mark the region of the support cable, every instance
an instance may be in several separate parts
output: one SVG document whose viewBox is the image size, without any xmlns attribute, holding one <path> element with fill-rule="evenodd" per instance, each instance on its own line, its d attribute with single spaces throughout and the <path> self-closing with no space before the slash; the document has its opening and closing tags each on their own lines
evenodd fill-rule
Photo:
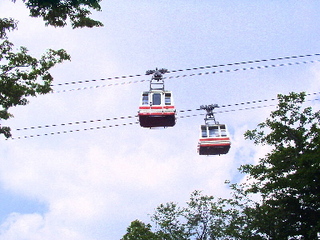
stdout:
<svg viewBox="0 0 320 240">
<path fill-rule="evenodd" d="M 214 68 L 229 66 L 240 65 L 245 65 L 249 64 L 265 62 L 272 61 L 286 60 L 302 58 L 317 56 L 320 56 L 319 52 L 314 54 L 294 55 L 290 56 L 273 58 L 267 59 L 253 60 L 237 62 L 224 64 L 215 65 L 211 65 L 196 67 L 191 68 L 174 70 L 168 71 L 168 73 L 173 73 L 186 71 L 195 70 L 200 70 Z M 72 85 L 81 84 L 100 81 L 106 81 L 124 79 L 130 78 L 139 77 L 147 75 L 148 74 L 136 74 L 134 75 L 120 76 L 112 77 L 97 79 L 87 80 L 83 80 L 68 82 L 56 84 L 50 86 L 55 86 Z"/>
<path fill-rule="evenodd" d="M 20 136 L 12 138 L 11 138 L 12 140 L 19 139 L 24 139 L 37 137 L 44 136 L 49 136 L 65 134 L 69 133 L 73 133 L 83 131 L 88 131 L 104 129 L 109 128 L 121 126 L 127 126 L 137 124 L 139 124 L 139 122 L 131 122 L 129 123 L 118 124 L 112 125 L 108 125 L 87 128 L 82 129 L 70 130 L 53 132 L 41 134 L 33 135 Z"/>
<path fill-rule="evenodd" d="M 13 140 L 18 139 L 35 138 L 33 137 L 47 136 L 58 135 L 62 134 L 73 133 L 81 131 L 86 131 L 103 129 L 121 126 L 128 126 L 138 124 L 140 123 L 136 121 L 137 122 L 124 123 L 120 124 L 108 125 L 87 128 L 81 129 L 61 131 L 54 132 L 41 134 L 32 135 L 28 135 L 9 138 Z M 270 104 L 266 105 L 262 105 L 258 106 L 247 107 L 236 109 L 216 111 L 214 114 L 228 113 L 238 111 L 250 110 L 259 109 L 263 108 L 276 106 L 276 104 Z M 278 100 L 273 98 L 269 99 L 243 102 L 234 104 L 222 105 L 221 104 L 221 108 L 227 107 L 238 106 L 242 106 L 256 103 L 260 103 Z M 35 127 L 25 128 L 20 128 L 15 130 L 19 130 L 17 131 L 30 129 L 32 130 L 38 128 L 46 128 L 59 126 L 63 126 L 67 125 L 67 124 L 54 124 L 52 125 L 47 125 Z M 82 121 L 70 122 L 68 125 L 78 124 L 82 124 L 95 122 L 99 122 L 102 120 L 90 120 L 88 121 Z M 177 117 L 181 119 L 185 118 L 189 118 L 199 116 L 205 116 L 204 112 L 199 114 L 191 114 Z M 127 116 L 129 117 L 111 118 L 107 118 L 106 121 L 113 120 L 121 120 L 121 119 L 137 117 L 138 116 Z M 179 112 L 183 113 L 188 112 L 195 111 L 189 109 L 187 110 L 180 110 Z M 307 96 L 315 95 L 320 94 L 320 92 L 311 93 L 307 94 Z M 307 101 L 320 100 L 320 99 L 307 100 Z M 202 109 L 198 109 L 194 109 L 197 111 Z"/>
<path fill-rule="evenodd" d="M 311 61 L 291 62 L 279 64 L 264 65 L 248 67 L 239 68 L 233 69 L 229 69 L 219 70 L 211 72 L 204 72 L 188 74 L 172 76 L 167 77 L 163 77 L 164 81 L 166 79 L 173 79 L 189 77 L 202 76 L 217 74 L 228 73 L 250 70 L 259 70 L 278 67 L 291 66 L 305 64 L 315 63 L 320 62 L 320 60 L 309 60 Z M 114 86 L 118 86 L 145 82 L 150 82 L 150 80 L 138 80 L 134 81 L 125 82 L 117 83 L 112 83 L 103 85 L 99 85 L 87 87 L 83 87 L 64 90 L 53 91 L 52 93 L 65 93 L 74 91 L 85 90 L 95 89 Z"/>
<path fill-rule="evenodd" d="M 113 121 L 126 119 L 130 119 L 138 117 L 138 115 L 128 115 L 130 116 L 125 116 L 117 117 L 107 118 L 103 120 L 101 119 L 77 121 L 64 123 L 54 124 L 41 125 L 28 127 L 19 128 L 15 129 L 17 131 L 30 130 L 46 128 L 62 126 L 67 126 L 84 124 L 91 123 L 106 121 Z M 273 101 L 277 100 L 277 98 L 273 98 L 271 99 L 257 100 L 242 102 L 232 104 L 228 104 L 219 106 L 221 108 L 232 107 L 236 106 L 234 107 L 245 105 L 260 103 Z M 190 112 L 195 110 L 187 109 L 189 110 L 180 110 L 177 112 L 181 113 Z M 312 93 L 308 93 L 307 96 L 316 95 L 320 94 L 320 92 L 316 92 Z M 197 111 L 201 110 L 199 107 L 198 109 L 194 109 Z"/>
<path fill-rule="evenodd" d="M 117 117 L 102 119 L 95 119 L 79 121 L 70 122 L 54 124 L 41 125 L 28 127 L 19 128 L 15 129 L 17 131 L 30 130 L 47 128 L 54 127 L 64 126 L 79 125 L 83 124 L 99 122 L 106 121 L 112 121 L 117 120 L 130 119 L 138 117 L 138 115 L 130 115 L 128 116 Z M 277 100 L 276 98 L 272 98 L 272 99 L 259 100 L 243 102 L 232 104 L 222 105 L 219 107 L 223 108 L 228 107 L 245 105 L 259 103 Z M 195 111 L 190 109 L 189 109 L 187 110 L 180 110 L 177 112 L 182 113 L 188 112 Z M 201 110 L 200 108 L 196 109 L 195 108 L 196 111 Z M 320 91 L 319 93 L 316 94 L 320 94 Z"/>
</svg>

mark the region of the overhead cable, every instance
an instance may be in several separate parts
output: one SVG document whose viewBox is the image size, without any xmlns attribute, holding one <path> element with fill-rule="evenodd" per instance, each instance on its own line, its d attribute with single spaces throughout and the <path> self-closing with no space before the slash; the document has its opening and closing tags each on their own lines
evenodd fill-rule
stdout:
<svg viewBox="0 0 320 240">
<path fill-rule="evenodd" d="M 131 115 L 127 116 L 115 117 L 103 119 L 95 119 L 78 121 L 68 122 L 56 124 L 52 124 L 42 125 L 27 127 L 19 128 L 15 129 L 16 131 L 29 130 L 39 129 L 46 128 L 64 126 L 78 125 L 83 124 L 99 122 L 106 121 L 122 120 L 127 119 L 131 119 L 137 117 L 137 115 Z M 273 98 L 271 99 L 257 100 L 241 102 L 232 104 L 220 105 L 219 108 L 238 106 L 246 105 L 259 103 L 268 102 L 277 100 L 277 98 Z M 191 109 L 190 109 L 186 109 L 188 110 L 180 110 L 177 112 L 182 113 L 188 112 L 195 111 Z M 307 96 L 316 95 L 320 94 L 320 92 L 316 92 L 312 93 L 307 93 Z M 196 111 L 201 110 L 200 108 L 196 109 L 195 108 Z"/>
<path fill-rule="evenodd" d="M 18 139 L 24 139 L 37 137 L 46 136 L 58 135 L 70 133 L 74 133 L 82 131 L 88 131 L 97 130 L 115 127 L 124 126 L 128 126 L 136 124 L 139 124 L 139 122 L 132 122 L 128 123 L 125 123 L 112 125 L 108 125 L 86 128 L 82 129 L 70 130 L 60 131 L 47 133 L 41 134 L 28 135 L 15 137 L 9 138 L 13 140 Z M 275 104 L 271 104 L 273 105 L 267 105 L 254 107 L 248 108 L 250 107 L 240 109 L 228 110 L 216 112 L 214 113 L 225 113 L 237 111 L 248 110 L 259 109 L 272 106 L 275 106 Z M 196 114 L 183 116 L 177 117 L 180 118 L 187 118 L 205 115 L 202 113 L 198 114 Z"/>
<path fill-rule="evenodd" d="M 167 77 L 163 77 L 164 81 L 166 79 L 172 79 L 190 77 L 200 76 L 204 76 L 214 74 L 230 73 L 239 71 L 254 70 L 258 70 L 272 68 L 280 67 L 297 65 L 304 64 L 308 64 L 313 63 L 320 62 L 320 60 L 309 60 L 311 61 L 292 62 L 279 64 L 265 65 L 246 67 L 233 69 L 229 69 L 219 70 L 211 72 L 204 72 L 188 74 L 172 76 Z M 125 85 L 145 82 L 151 80 L 137 80 L 135 81 L 124 82 L 118 83 L 112 83 L 103 85 L 99 85 L 87 87 L 83 87 L 71 89 L 54 91 L 51 93 L 63 93 L 82 90 L 86 90 L 95 89 L 114 86 Z"/>
<path fill-rule="evenodd" d="M 108 125 L 86 128 L 83 129 L 69 130 L 53 132 L 41 134 L 28 135 L 9 138 L 13 140 L 18 139 L 24 139 L 45 136 L 59 135 L 62 134 L 73 133 L 81 131 L 88 131 L 97 130 L 115 127 L 124 126 L 128 126 L 138 124 L 140 123 L 137 120 L 136 122 L 124 123 L 120 124 Z M 259 109 L 269 107 L 273 107 L 277 104 L 270 104 L 268 105 L 261 105 L 257 106 L 247 107 L 236 109 L 218 111 L 214 112 L 215 114 L 228 113 L 237 111 L 241 111 Z M 223 105 L 220 106 L 221 108 L 233 106 L 241 106 L 251 104 L 278 100 L 274 98 L 273 99 L 265 100 L 250 101 L 233 104 Z M 199 114 L 193 114 L 178 116 L 179 119 L 188 118 L 206 115 L 203 113 Z M 133 118 L 133 116 L 127 116 L 129 117 L 112 118 L 108 118 L 105 120 L 115 120 L 129 118 Z M 87 121 L 82 121 L 82 123 L 96 122 L 100 122 L 102 120 L 91 120 Z M 36 129 L 36 127 L 31 127 L 29 128 L 21 128 L 16 130 Z M 181 113 L 190 112 L 194 110 L 180 110 Z M 73 123 L 67 123 L 69 125 L 76 124 L 80 124 L 81 120 Z M 56 124 L 51 125 L 46 125 L 43 127 L 50 127 L 59 126 Z M 308 96 L 313 95 L 319 94 L 320 92 L 311 93 L 307 94 Z M 65 126 L 66 124 L 60 124 L 61 126 Z M 194 109 L 198 111 L 202 109 Z M 312 99 L 315 100 L 320 100 L 320 99 Z M 312 101 L 311 99 L 306 101 Z M 37 127 L 42 128 L 42 126 Z"/>
<path fill-rule="evenodd" d="M 103 119 L 95 119 L 79 121 L 68 122 L 64 123 L 54 124 L 41 125 L 28 127 L 19 128 L 15 129 L 17 131 L 30 130 L 47 128 L 54 127 L 65 126 L 78 125 L 90 123 L 100 122 L 105 121 L 120 120 L 127 119 L 131 119 L 139 116 L 137 115 L 128 115 L 130 116 L 115 117 Z M 220 108 L 245 105 L 259 103 L 277 100 L 278 99 L 273 98 L 272 99 L 258 100 L 243 102 L 233 104 L 221 105 Z M 195 110 L 187 109 L 189 110 L 180 110 L 177 112 L 181 113 L 190 112 Z M 197 111 L 202 109 L 195 109 Z"/>
<path fill-rule="evenodd" d="M 320 56 L 319 52 L 314 54 L 294 55 L 290 56 L 273 58 L 267 59 L 253 60 L 237 62 L 224 64 L 212 65 L 203 66 L 190 68 L 174 70 L 169 70 L 168 73 L 173 73 L 186 71 L 195 70 L 200 70 L 214 68 L 229 66 L 245 65 L 249 64 L 265 62 L 272 61 L 286 60 L 293 59 L 303 58 L 316 56 Z M 147 74 L 136 74 L 134 75 L 120 76 L 104 78 L 99 79 L 83 80 L 68 82 L 55 84 L 50 86 L 55 86 L 72 85 L 81 84 L 100 81 L 117 80 L 122 79 L 126 79 L 130 78 L 137 77 L 145 76 Z"/>
<path fill-rule="evenodd" d="M 82 129 L 70 130 L 60 131 L 47 133 L 41 134 L 32 135 L 24 136 L 14 137 L 10 138 L 13 140 L 18 139 L 35 138 L 33 137 L 47 136 L 58 135 L 62 134 L 73 133 L 81 131 L 89 131 L 103 129 L 115 127 L 121 126 L 125 126 L 137 124 L 140 122 L 131 122 L 129 123 L 118 124 L 112 125 L 108 125 L 87 128 Z"/>
</svg>

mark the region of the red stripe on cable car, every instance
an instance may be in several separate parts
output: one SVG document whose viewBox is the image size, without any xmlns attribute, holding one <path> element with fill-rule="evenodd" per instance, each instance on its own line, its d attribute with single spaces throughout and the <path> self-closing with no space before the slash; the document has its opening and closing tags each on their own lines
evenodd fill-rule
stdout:
<svg viewBox="0 0 320 240">
<path fill-rule="evenodd" d="M 174 109 L 174 106 L 164 106 L 165 109 Z"/>
<path fill-rule="evenodd" d="M 152 107 L 148 106 L 140 106 L 139 109 L 174 109 L 174 106 L 150 106 Z"/>
<path fill-rule="evenodd" d="M 230 141 L 230 138 L 201 138 L 200 141 Z"/>
<path fill-rule="evenodd" d="M 175 115 L 175 112 L 162 112 L 158 113 L 140 113 L 137 115 L 142 116 L 150 116 L 155 115 L 159 116 L 164 115 Z"/>
</svg>

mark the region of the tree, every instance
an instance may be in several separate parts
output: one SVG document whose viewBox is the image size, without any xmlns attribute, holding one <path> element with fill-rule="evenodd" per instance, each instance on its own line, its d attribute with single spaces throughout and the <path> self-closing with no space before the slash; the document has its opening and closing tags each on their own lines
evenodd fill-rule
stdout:
<svg viewBox="0 0 320 240">
<path fill-rule="evenodd" d="M 0 104 L 2 108 L 0 111 L 0 119 L 6 120 L 13 116 L 8 111 L 9 108 L 19 105 L 25 105 L 28 103 L 27 96 L 35 96 L 38 94 L 45 94 L 51 91 L 51 85 L 53 78 L 49 72 L 49 70 L 55 65 L 65 60 L 70 60 L 70 56 L 63 49 L 55 50 L 50 49 L 38 59 L 35 58 L 28 54 L 27 48 L 21 47 L 16 53 L 13 49 L 14 44 L 7 40 L 7 31 L 11 31 L 17 29 L 17 22 L 12 19 L 2 18 L 4 19 L 0 19 L 0 40 L 3 40 L 0 44 Z M 4 134 L 6 138 L 11 137 L 10 128 L 5 126 L 0 126 L 0 134 Z"/>
<path fill-rule="evenodd" d="M 65 26 L 68 18 L 70 19 L 73 28 L 86 27 L 99 27 L 104 25 L 100 22 L 92 19 L 87 16 L 91 14 L 89 9 L 93 9 L 97 11 L 101 11 L 101 7 L 99 3 L 102 0 L 23 0 L 26 6 L 30 11 L 30 16 L 35 17 L 42 17 L 46 24 L 57 27 L 61 27 Z M 14 2 L 17 0 L 13 0 Z"/>
<path fill-rule="evenodd" d="M 48 71 L 57 64 L 66 60 L 70 60 L 70 56 L 63 49 L 57 50 L 50 49 L 38 59 L 29 55 L 26 47 L 22 47 L 18 50 L 14 51 L 14 44 L 8 40 L 7 32 L 17 29 L 17 21 L 11 18 L 0 18 L 0 107 L 0 120 L 6 120 L 14 116 L 9 113 L 8 109 L 14 106 L 21 105 L 26 105 L 28 102 L 27 97 L 31 96 L 35 96 L 39 94 L 45 94 L 51 91 L 51 85 L 53 78 Z M 100 0 L 22 0 L 30 11 L 30 16 L 35 17 L 42 17 L 46 24 L 57 27 L 64 27 L 67 23 L 67 19 L 70 19 L 72 28 L 102 26 L 103 24 L 88 17 L 91 13 L 88 9 L 93 9 L 98 11 L 102 10 L 99 4 Z M 0 134 L 2 134 L 7 138 L 11 136 L 10 127 L 0 125 Z"/>
<path fill-rule="evenodd" d="M 188 201 L 186 207 L 181 207 L 172 202 L 160 205 L 156 210 L 152 217 L 152 220 L 158 228 L 158 235 L 166 240 L 187 239 L 207 240 L 208 239 L 225 239 L 228 237 L 232 237 L 232 231 L 230 231 L 229 227 L 231 223 L 240 213 L 238 209 L 231 207 L 234 202 L 224 199 L 216 199 L 212 196 L 203 195 L 200 191 L 194 191 L 190 197 L 190 201 Z"/>
<path fill-rule="evenodd" d="M 257 144 L 267 144 L 273 147 L 273 150 L 260 160 L 257 165 L 247 165 L 241 166 L 240 171 L 249 175 L 253 182 L 247 185 L 246 193 L 257 193 L 262 195 L 262 202 L 251 209 L 251 215 L 253 218 L 252 225 L 260 234 L 272 239 L 301 239 L 310 240 L 318 239 L 317 235 L 320 231 L 320 128 L 319 124 L 320 118 L 320 111 L 314 112 L 311 107 L 302 108 L 305 100 L 306 93 L 291 93 L 288 95 L 278 95 L 279 103 L 277 109 L 271 113 L 270 117 L 264 122 L 259 124 L 257 129 L 246 132 L 245 137 L 253 141 Z"/>
<path fill-rule="evenodd" d="M 134 220 L 136 221 L 132 221 L 130 225 L 127 229 L 127 233 L 123 236 L 122 240 L 161 240 L 161 239 L 157 234 L 152 232 L 151 230 L 151 226 L 150 224 L 146 224 L 138 220 Z"/>
</svg>

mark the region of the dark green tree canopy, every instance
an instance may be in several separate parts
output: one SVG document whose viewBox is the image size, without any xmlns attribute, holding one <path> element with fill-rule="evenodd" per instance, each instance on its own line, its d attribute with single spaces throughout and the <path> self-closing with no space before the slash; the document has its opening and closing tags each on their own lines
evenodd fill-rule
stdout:
<svg viewBox="0 0 320 240">
<path fill-rule="evenodd" d="M 0 98 L 0 119 L 6 120 L 13 116 L 8 111 L 9 108 L 19 105 L 26 105 L 28 102 L 27 97 L 39 94 L 45 94 L 51 91 L 51 85 L 53 78 L 49 72 L 49 70 L 57 64 L 62 62 L 65 60 L 70 60 L 70 56 L 63 49 L 55 50 L 50 49 L 38 59 L 29 55 L 26 47 L 21 47 L 17 50 L 14 49 L 14 44 L 8 40 L 7 33 L 17 28 L 17 23 L 15 20 L 8 18 L 0 19 Z M 0 134 L 4 134 L 7 138 L 11 136 L 10 128 L 5 126 L 0 125 Z"/>
<path fill-rule="evenodd" d="M 6 39 L 7 37 L 7 31 L 11 31 L 17 28 L 17 23 L 14 19 L 10 18 L 0 18 L 0 39 Z"/>
<path fill-rule="evenodd" d="M 260 219 L 256 222 L 260 232 L 265 234 L 274 239 L 298 239 L 297 236 L 303 236 L 303 239 L 317 239 L 317 233 L 320 232 L 320 123 L 320 111 L 314 112 L 311 107 L 304 107 L 306 93 L 291 93 L 288 95 L 278 95 L 279 103 L 277 109 L 271 113 L 270 117 L 264 122 L 258 125 L 257 129 L 246 132 L 245 137 L 252 140 L 257 144 L 266 144 L 273 147 L 272 151 L 259 161 L 258 165 L 245 165 L 240 168 L 241 171 L 249 175 L 253 181 L 245 190 L 249 193 L 260 193 L 264 201 L 255 208 L 256 219 Z"/>
<path fill-rule="evenodd" d="M 152 232 L 151 230 L 151 226 L 150 224 L 146 224 L 138 220 L 134 220 L 136 221 L 131 222 L 130 226 L 127 229 L 127 233 L 123 236 L 122 240 L 161 240 L 161 239 L 157 234 Z"/>
<path fill-rule="evenodd" d="M 191 194 L 190 199 L 184 208 L 173 202 L 159 205 L 152 217 L 152 221 L 155 222 L 158 229 L 158 235 L 167 240 L 186 239 L 184 240 L 193 239 L 203 240 L 218 239 L 225 239 L 228 237 L 232 236 L 233 232 L 229 227 L 234 218 L 239 215 L 239 210 L 228 208 L 233 205 L 233 202 L 226 199 L 216 199 L 212 196 L 204 195 L 199 191 L 195 191 Z M 236 230 L 236 224 L 232 225 Z"/>
<path fill-rule="evenodd" d="M 14 44 L 8 40 L 8 32 L 17 29 L 17 21 L 11 18 L 0 18 L 0 111 L 0 120 L 6 120 L 13 116 L 8 111 L 9 108 L 19 105 L 24 105 L 28 103 L 27 97 L 31 96 L 35 96 L 39 94 L 45 94 L 51 91 L 51 83 L 54 79 L 49 72 L 51 68 L 65 60 L 70 60 L 70 56 L 63 49 L 57 50 L 50 49 L 38 59 L 29 55 L 26 47 L 20 47 L 17 51 L 14 47 Z M 101 0 L 22 0 L 30 11 L 30 16 L 35 17 L 40 17 L 44 20 L 46 25 L 50 25 L 56 27 L 64 27 L 67 23 L 69 19 L 73 28 L 86 27 L 98 27 L 104 25 L 100 22 L 89 18 L 91 8 L 92 10 L 101 11 L 101 8 L 99 4 Z M 2 126 L 0 122 L 0 134 L 4 134 L 7 138 L 11 136 L 10 128 L 7 126 Z M 11 0 L 14 2 L 17 0 Z"/>
<path fill-rule="evenodd" d="M 91 15 L 90 9 L 101 11 L 100 0 L 23 0 L 26 6 L 30 11 L 30 16 L 35 17 L 42 17 L 46 25 L 49 25 L 57 27 L 62 27 L 66 25 L 68 18 L 71 22 L 72 28 L 87 27 L 99 27 L 104 25 L 100 22 L 89 18 L 90 13 Z M 14 2 L 17 0 L 13 0 Z"/>
</svg>

